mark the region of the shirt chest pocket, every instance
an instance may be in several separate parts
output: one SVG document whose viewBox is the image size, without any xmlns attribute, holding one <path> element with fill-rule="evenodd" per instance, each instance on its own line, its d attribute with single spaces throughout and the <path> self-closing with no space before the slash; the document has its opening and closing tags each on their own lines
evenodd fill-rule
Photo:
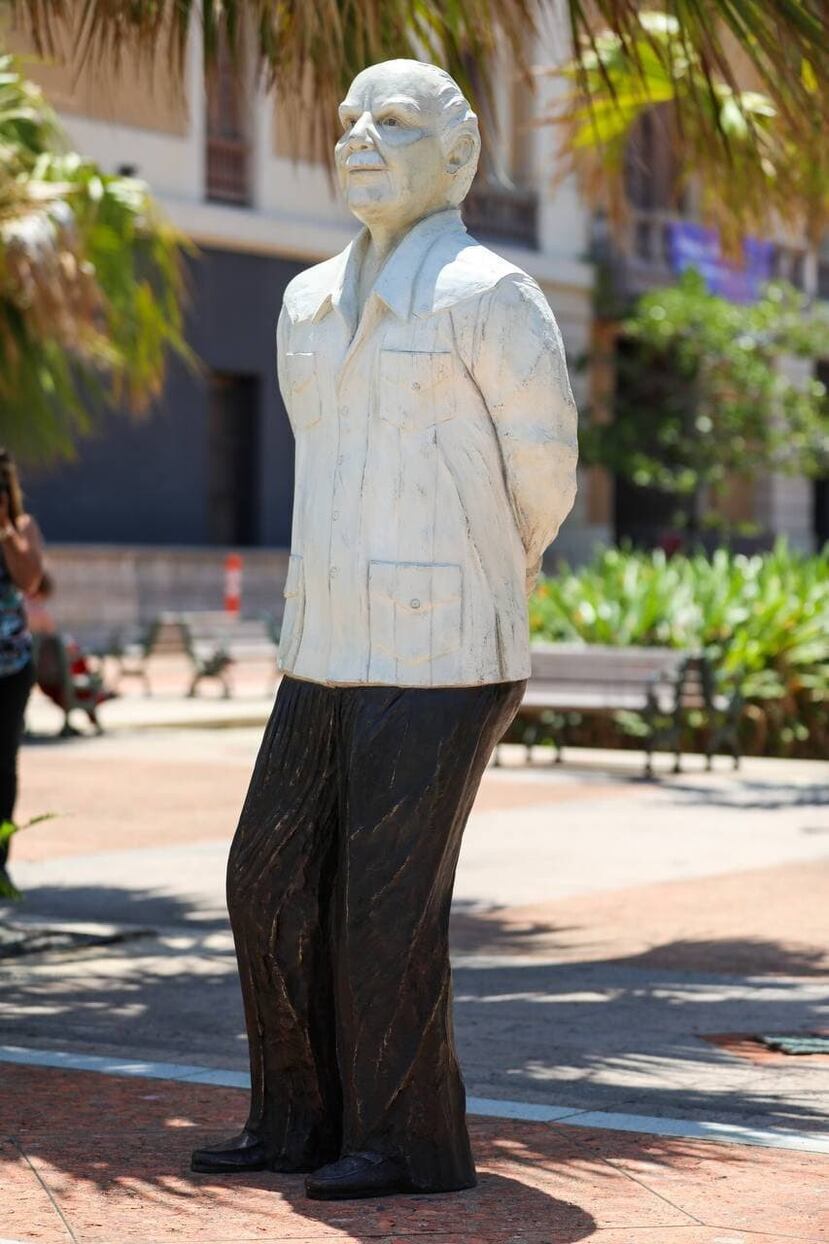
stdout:
<svg viewBox="0 0 829 1244">
<path fill-rule="evenodd" d="M 295 429 L 308 428 L 319 422 L 322 412 L 319 378 L 317 371 L 317 355 L 313 352 L 287 352 L 285 357 L 288 392 L 285 397 L 292 425 Z"/>
<path fill-rule="evenodd" d="M 384 349 L 380 353 L 380 368 L 379 414 L 383 420 L 405 431 L 420 431 L 454 418 L 456 411 L 456 387 L 453 383 L 456 363 L 454 354 L 448 351 Z"/>
</svg>

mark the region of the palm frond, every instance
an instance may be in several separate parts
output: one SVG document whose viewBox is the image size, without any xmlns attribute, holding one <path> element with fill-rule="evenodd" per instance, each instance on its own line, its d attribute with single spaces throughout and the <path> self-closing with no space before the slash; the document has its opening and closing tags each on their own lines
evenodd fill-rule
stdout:
<svg viewBox="0 0 829 1244">
<path fill-rule="evenodd" d="M 484 105 L 492 89 L 488 68 L 498 45 L 509 44 L 521 64 L 534 29 L 537 0 L 345 0 L 81 0 L 6 0 L 40 52 L 79 63 L 117 65 L 124 54 L 165 58 L 179 81 L 183 80 L 188 38 L 197 22 L 202 31 L 207 69 L 215 62 L 224 43 L 241 59 L 248 37 L 252 36 L 260 73 L 285 104 L 287 134 L 307 133 L 305 112 L 309 98 L 314 103 L 313 130 L 319 151 L 330 151 L 337 127 L 337 107 L 352 78 L 369 63 L 397 56 L 433 59 L 449 68 L 477 103 Z"/>
<path fill-rule="evenodd" d="M 639 35 L 628 33 L 625 40 L 611 30 L 594 35 L 591 49 L 561 71 L 569 82 L 568 93 L 547 119 L 562 127 L 563 172 L 575 171 L 588 197 L 605 205 L 616 222 L 623 221 L 628 207 L 625 182 L 633 135 L 646 113 L 656 114 L 670 128 L 672 153 L 679 169 L 678 193 L 691 176 L 700 190 L 700 215 L 719 228 L 727 244 L 733 246 L 745 232 L 773 230 L 786 223 L 817 241 L 829 222 L 829 145 L 827 141 L 827 101 L 807 74 L 805 99 L 794 122 L 769 94 L 753 89 L 735 89 L 724 77 L 708 76 L 700 54 L 690 47 L 677 22 L 646 12 L 639 15 Z"/>
<path fill-rule="evenodd" d="M 168 349 L 187 355 L 182 336 L 182 272 L 179 258 L 182 239 L 159 215 L 144 184 L 131 179 L 106 176 L 92 163 L 71 152 L 56 119 L 36 87 L 24 79 L 12 57 L 0 56 L 0 299 L 0 438 L 26 458 L 72 454 L 76 437 L 89 429 L 105 404 L 117 403 L 143 410 L 161 390 Z"/>
<path fill-rule="evenodd" d="M 829 7 L 821 0 L 662 0 L 655 8 L 676 21 L 685 50 L 698 61 L 702 78 L 709 92 L 714 95 L 718 82 L 726 82 L 734 91 L 740 88 L 739 61 L 743 61 L 756 76 L 756 85 L 774 101 L 778 109 L 792 114 L 793 120 L 810 95 L 803 78 L 802 65 L 809 64 L 816 80 L 826 83 L 829 69 Z M 644 6 L 637 0 L 568 0 L 576 49 L 589 45 L 588 33 L 607 28 L 619 37 L 627 60 L 636 65 L 642 53 L 641 20 Z"/>
</svg>

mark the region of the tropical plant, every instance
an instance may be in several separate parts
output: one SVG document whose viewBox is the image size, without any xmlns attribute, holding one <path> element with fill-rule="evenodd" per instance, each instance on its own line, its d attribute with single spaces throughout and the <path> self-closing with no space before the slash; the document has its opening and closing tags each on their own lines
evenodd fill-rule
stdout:
<svg viewBox="0 0 829 1244">
<path fill-rule="evenodd" d="M 51 54 L 65 46 L 79 49 L 81 57 L 115 59 L 125 50 L 139 49 L 149 56 L 162 54 L 182 78 L 187 42 L 194 19 L 201 23 L 208 62 L 215 57 L 223 36 L 236 49 L 251 30 L 260 62 L 297 118 L 312 100 L 321 132 L 329 142 L 339 99 L 350 78 L 368 63 L 397 55 L 427 57 L 446 65 L 474 95 L 487 92 L 493 50 L 507 42 L 522 63 L 537 26 L 553 9 L 553 0 L 389 0 L 199 0 L 86 0 L 82 6 L 70 0 L 3 0 L 26 25 L 40 50 Z M 822 0 L 665 0 L 664 11 L 678 21 L 684 56 L 699 66 L 699 91 L 683 93 L 677 104 L 684 119 L 697 115 L 714 142 L 723 136 L 717 120 L 712 126 L 708 97 L 721 81 L 735 89 L 735 46 L 779 112 L 795 117 L 802 111 L 813 81 L 821 93 L 829 79 L 829 13 Z M 617 40 L 628 65 L 646 75 L 654 55 L 664 56 L 658 44 L 643 43 L 639 0 L 568 0 L 566 7 L 583 88 L 595 87 L 594 59 L 601 47 L 596 32 L 606 27 Z M 681 82 L 680 64 L 670 55 L 665 66 Z"/>
<path fill-rule="evenodd" d="M 76 436 L 91 427 L 97 414 L 108 401 L 140 410 L 162 390 L 168 348 L 187 354 L 182 338 L 180 236 L 159 214 L 144 184 L 134 179 L 104 175 L 93 163 L 72 152 L 55 116 L 37 87 L 26 80 L 12 56 L 0 56 L 0 440 L 29 459 L 71 454 Z"/>
<path fill-rule="evenodd" d="M 45 813 L 32 818 L 27 822 L 21 825 L 10 820 L 0 821 L 0 849 L 5 855 L 15 834 L 48 820 L 54 819 L 56 813 Z M 17 901 L 23 896 L 11 880 L 4 866 L 0 864 L 0 901 Z"/>
<path fill-rule="evenodd" d="M 631 156 L 630 140 L 646 113 L 656 113 L 668 129 L 676 168 L 675 199 L 679 200 L 686 184 L 693 178 L 700 216 L 717 227 L 731 246 L 749 230 L 767 231 L 785 224 L 803 231 L 817 245 L 829 222 L 829 79 L 826 74 L 829 51 L 829 7 L 818 4 L 673 4 L 633 14 L 626 32 L 612 27 L 583 38 L 578 56 L 561 70 L 571 88 L 548 119 L 564 127 L 562 172 L 575 171 L 588 194 L 608 208 L 617 223 L 626 215 L 625 182 Z M 693 10 L 710 14 L 712 31 L 720 35 L 731 25 L 732 42 L 721 39 L 717 48 L 707 47 L 700 32 L 689 31 Z M 823 26 L 820 42 L 810 42 L 815 22 Z M 788 42 L 796 27 L 801 35 Z"/>
<path fill-rule="evenodd" d="M 676 496 L 677 522 L 694 536 L 700 529 L 703 510 L 735 474 L 747 480 L 772 472 L 817 475 L 829 468 L 829 407 L 825 386 L 813 377 L 795 378 L 783 363 L 783 356 L 812 360 L 823 355 L 829 335 L 829 317 L 812 307 L 791 286 L 771 285 L 755 304 L 738 304 L 708 293 L 699 274 L 689 269 L 674 286 L 650 291 L 638 301 L 633 315 L 623 324 L 623 332 L 638 348 L 623 357 L 624 383 L 618 386 L 614 422 L 585 428 L 581 441 L 585 461 L 601 464 L 642 486 L 654 487 Z M 643 400 L 639 374 L 649 381 L 647 400 Z M 664 372 L 668 382 L 659 387 L 651 382 Z"/>
<path fill-rule="evenodd" d="M 719 550 L 710 558 L 701 553 L 690 556 L 612 549 L 597 554 L 589 564 L 575 570 L 565 566 L 557 575 L 542 578 L 530 602 L 530 624 L 533 637 L 544 641 L 663 646 L 707 653 L 723 686 L 739 683 L 748 704 L 751 743 L 772 754 L 807 750 L 817 755 L 829 745 L 829 547 L 820 555 L 801 555 L 780 541 L 770 553 L 747 556 Z"/>
</svg>

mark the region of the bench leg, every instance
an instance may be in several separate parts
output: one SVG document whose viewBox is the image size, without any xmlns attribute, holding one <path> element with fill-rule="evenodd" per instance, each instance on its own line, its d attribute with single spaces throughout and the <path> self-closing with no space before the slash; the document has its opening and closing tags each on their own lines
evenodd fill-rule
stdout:
<svg viewBox="0 0 829 1244">
<path fill-rule="evenodd" d="M 77 737 L 81 732 L 72 725 L 70 720 L 71 708 L 64 710 L 64 721 L 57 737 L 64 738 L 68 738 Z"/>
</svg>

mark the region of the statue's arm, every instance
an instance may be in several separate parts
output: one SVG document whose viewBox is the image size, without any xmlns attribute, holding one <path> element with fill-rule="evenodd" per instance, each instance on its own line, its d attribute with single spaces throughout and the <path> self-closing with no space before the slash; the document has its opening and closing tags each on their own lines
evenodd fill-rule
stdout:
<svg viewBox="0 0 829 1244">
<path fill-rule="evenodd" d="M 284 301 L 278 317 L 276 333 L 277 374 L 280 391 L 284 405 L 288 406 L 285 357 L 287 348 L 286 341 L 289 324 L 289 316 Z"/>
<path fill-rule="evenodd" d="M 535 583 L 544 550 L 552 542 L 574 502 L 576 490 L 577 438 L 577 413 L 570 386 L 561 335 L 543 292 L 530 277 L 511 275 L 502 279 L 480 304 L 474 338 L 472 372 L 486 402 L 498 437 L 512 507 L 526 553 L 528 593 Z"/>
</svg>

